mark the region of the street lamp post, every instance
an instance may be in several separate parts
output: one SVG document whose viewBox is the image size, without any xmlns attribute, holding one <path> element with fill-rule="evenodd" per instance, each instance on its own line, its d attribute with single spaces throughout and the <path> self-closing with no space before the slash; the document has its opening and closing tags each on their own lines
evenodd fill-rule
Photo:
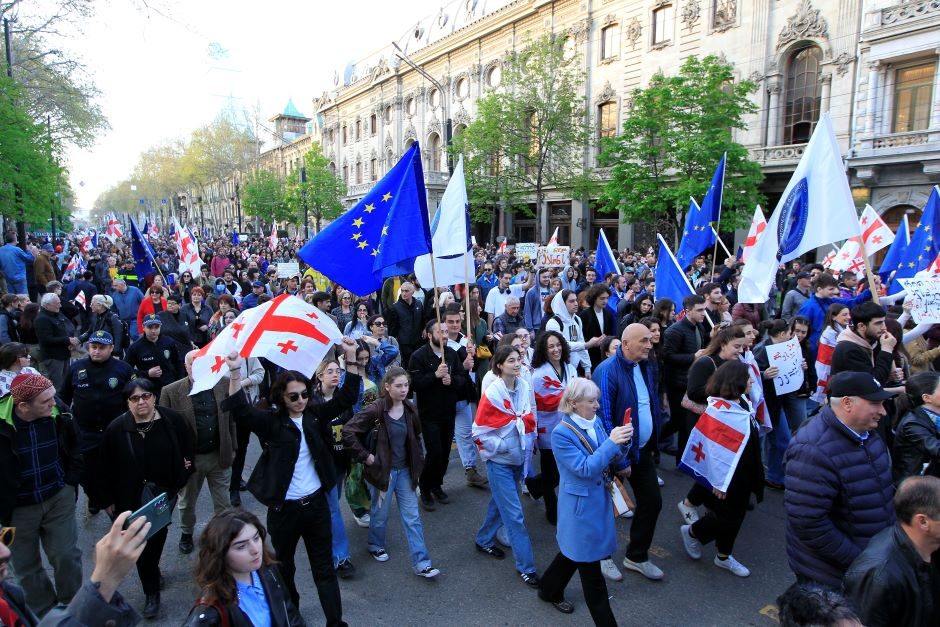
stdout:
<svg viewBox="0 0 940 627">
<path fill-rule="evenodd" d="M 441 95 L 441 99 L 445 120 L 445 144 L 447 152 L 447 157 L 448 173 L 453 174 L 454 165 L 450 149 L 452 142 L 452 120 L 449 115 L 450 108 L 449 103 L 448 93 L 440 83 L 424 70 L 415 64 L 404 52 L 394 40 L 392 44 L 397 51 L 398 58 L 402 60 L 438 89 Z"/>
<path fill-rule="evenodd" d="M 235 203 L 237 212 L 238 230 L 240 234 L 242 231 L 242 218 L 240 202 L 240 193 L 239 182 L 235 181 Z"/>
<path fill-rule="evenodd" d="M 309 237 L 309 228 L 308 211 L 306 187 L 305 187 L 307 180 L 305 166 L 301 166 L 300 172 L 301 190 L 301 198 L 304 215 L 304 236 L 305 242 Z"/>
</svg>

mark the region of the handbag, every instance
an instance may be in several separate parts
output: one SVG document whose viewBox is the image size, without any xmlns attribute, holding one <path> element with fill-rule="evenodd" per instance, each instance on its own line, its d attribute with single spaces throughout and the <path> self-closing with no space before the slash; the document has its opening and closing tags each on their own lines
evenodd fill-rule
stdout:
<svg viewBox="0 0 940 627">
<path fill-rule="evenodd" d="M 615 517 L 621 517 L 629 511 L 635 510 L 635 505 L 625 488 L 620 478 L 615 475 L 611 475 L 607 470 L 604 470 L 605 484 L 611 498 L 614 513 Z M 591 455 L 595 452 L 587 440 L 576 428 L 562 419 L 561 423 L 574 432 Z"/>
<path fill-rule="evenodd" d="M 493 356 L 491 351 L 489 347 L 484 344 L 480 344 L 476 346 L 475 357 L 478 359 L 489 359 Z"/>
</svg>

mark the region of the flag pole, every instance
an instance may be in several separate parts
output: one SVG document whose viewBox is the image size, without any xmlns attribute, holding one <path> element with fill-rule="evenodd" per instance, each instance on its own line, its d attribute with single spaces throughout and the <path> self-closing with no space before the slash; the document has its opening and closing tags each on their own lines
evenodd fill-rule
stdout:
<svg viewBox="0 0 940 627">
<path fill-rule="evenodd" d="M 441 363 L 445 364 L 445 346 L 443 338 L 443 331 L 440 310 L 437 302 L 433 303 L 437 321 L 441 335 Z M 436 272 L 434 260 L 434 254 L 432 249 L 430 257 L 432 276 L 432 281 L 434 284 L 434 293 L 437 293 L 437 287 Z"/>
<path fill-rule="evenodd" d="M 871 261 L 864 238 L 860 238 L 861 248 L 865 264 L 865 270 L 869 285 L 869 289 L 873 303 L 880 306 L 880 301 L 879 294 L 876 292 L 874 278 L 875 274 L 872 269 Z"/>
<path fill-rule="evenodd" d="M 468 257 L 468 253 L 464 253 L 464 260 L 465 288 L 464 292 L 465 308 L 465 318 L 467 331 L 468 345 L 472 343 L 472 336 L 469 311 L 470 307 Z"/>
<path fill-rule="evenodd" d="M 720 239 L 717 232 L 714 227 L 711 227 L 716 237 L 716 243 L 720 243 L 722 248 L 729 257 L 733 256 L 725 244 Z"/>
</svg>

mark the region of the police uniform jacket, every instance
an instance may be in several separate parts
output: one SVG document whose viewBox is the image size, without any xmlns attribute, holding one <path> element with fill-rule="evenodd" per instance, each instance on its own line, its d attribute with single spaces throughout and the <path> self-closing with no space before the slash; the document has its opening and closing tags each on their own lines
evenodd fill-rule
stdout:
<svg viewBox="0 0 940 627">
<path fill-rule="evenodd" d="M 125 360 L 136 370 L 137 376 L 150 379 L 161 388 L 180 378 L 176 365 L 180 362 L 175 341 L 161 335 L 155 343 L 150 341 L 143 335 L 129 347 Z M 162 375 L 155 379 L 148 376 L 148 370 L 159 365 L 162 370 Z"/>
</svg>

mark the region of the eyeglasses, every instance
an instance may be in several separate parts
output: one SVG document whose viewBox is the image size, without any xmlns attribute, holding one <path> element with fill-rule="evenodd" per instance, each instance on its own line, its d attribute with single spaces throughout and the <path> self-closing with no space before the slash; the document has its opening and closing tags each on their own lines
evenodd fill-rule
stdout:
<svg viewBox="0 0 940 627">
<path fill-rule="evenodd" d="M 154 398 L 154 394 L 150 392 L 144 392 L 138 395 L 133 395 L 128 398 L 128 401 L 132 403 L 137 403 L 141 401 L 149 401 Z"/>
<path fill-rule="evenodd" d="M 289 402 L 295 402 L 302 398 L 305 400 L 309 398 L 309 392 L 303 391 L 304 392 L 296 393 L 298 392 L 290 393 L 285 395 Z"/>
<path fill-rule="evenodd" d="M 8 547 L 12 544 L 15 538 L 16 531 L 16 527 L 0 527 L 0 543 Z"/>
</svg>

